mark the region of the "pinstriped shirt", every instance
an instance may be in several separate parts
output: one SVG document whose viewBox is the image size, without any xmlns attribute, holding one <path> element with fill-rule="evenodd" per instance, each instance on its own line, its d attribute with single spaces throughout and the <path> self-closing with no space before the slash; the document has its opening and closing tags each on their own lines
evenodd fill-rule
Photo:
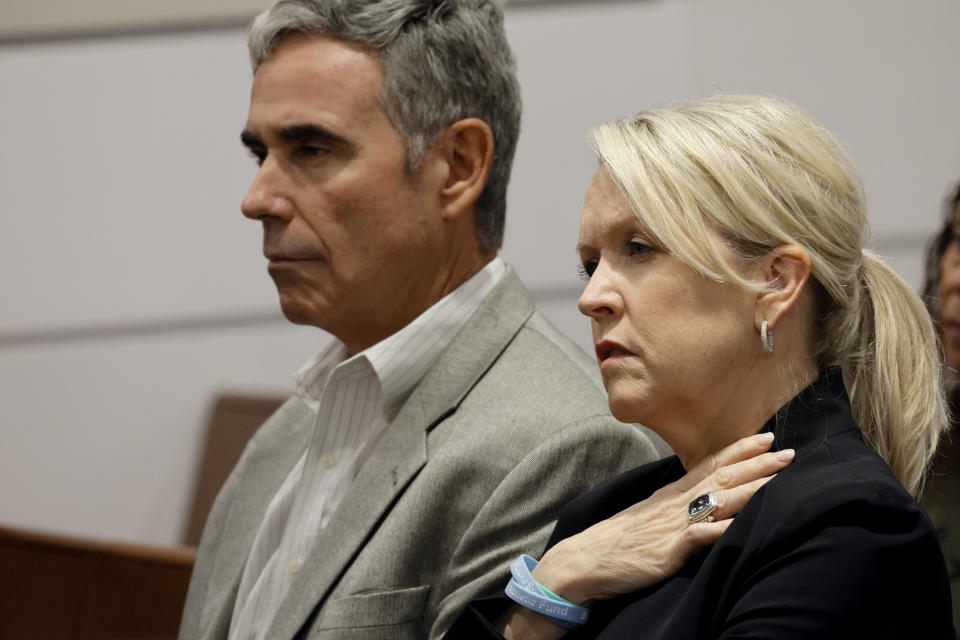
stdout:
<svg viewBox="0 0 960 640">
<path fill-rule="evenodd" d="M 367 457 L 407 397 L 498 282 L 506 268 L 499 256 L 450 294 L 440 300 L 397 333 L 346 360 L 346 347 L 337 339 L 306 363 L 295 375 L 295 392 L 318 414 L 307 449 L 300 458 L 269 505 L 254 540 L 243 571 L 230 628 L 229 640 L 261 640 L 289 587 L 292 577 L 299 571 L 320 530 L 325 527 Z"/>
</svg>

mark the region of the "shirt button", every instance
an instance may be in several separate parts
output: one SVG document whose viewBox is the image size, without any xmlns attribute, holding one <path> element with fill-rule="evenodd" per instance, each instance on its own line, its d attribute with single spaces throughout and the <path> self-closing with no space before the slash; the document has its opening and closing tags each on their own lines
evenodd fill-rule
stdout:
<svg viewBox="0 0 960 640">
<path fill-rule="evenodd" d="M 336 465 L 337 459 L 335 455 L 331 453 L 326 453 L 322 458 L 322 465 L 327 469 L 332 469 Z"/>
<path fill-rule="evenodd" d="M 288 565 L 288 569 L 291 574 L 296 574 L 302 567 L 302 560 L 298 558 L 294 558 L 289 560 Z"/>
</svg>

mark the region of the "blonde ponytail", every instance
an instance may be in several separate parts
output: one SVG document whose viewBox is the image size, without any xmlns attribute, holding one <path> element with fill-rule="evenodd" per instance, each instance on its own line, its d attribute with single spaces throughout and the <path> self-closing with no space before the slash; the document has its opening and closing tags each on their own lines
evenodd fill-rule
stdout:
<svg viewBox="0 0 960 640">
<path fill-rule="evenodd" d="M 881 455 L 904 486 L 915 495 L 919 495 L 927 466 L 936 448 L 939 437 L 948 427 L 946 403 L 941 380 L 941 366 L 936 334 L 930 317 L 920 298 L 898 274 L 873 252 L 863 251 L 860 279 L 862 294 L 859 298 L 859 308 L 850 310 L 859 325 L 851 335 L 854 339 L 847 352 L 837 354 L 851 400 L 854 416 L 861 428 L 865 440 Z M 845 340 L 829 340 L 835 344 Z"/>
</svg>

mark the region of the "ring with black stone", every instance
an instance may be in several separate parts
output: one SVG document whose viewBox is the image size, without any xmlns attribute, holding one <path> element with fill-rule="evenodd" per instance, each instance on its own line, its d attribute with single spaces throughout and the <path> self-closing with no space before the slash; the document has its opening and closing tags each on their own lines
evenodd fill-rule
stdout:
<svg viewBox="0 0 960 640">
<path fill-rule="evenodd" d="M 687 510 L 688 519 L 689 523 L 694 523 L 709 519 L 709 521 L 713 521 L 711 515 L 718 506 L 716 495 L 712 492 L 708 492 L 699 496 L 689 503 Z"/>
</svg>

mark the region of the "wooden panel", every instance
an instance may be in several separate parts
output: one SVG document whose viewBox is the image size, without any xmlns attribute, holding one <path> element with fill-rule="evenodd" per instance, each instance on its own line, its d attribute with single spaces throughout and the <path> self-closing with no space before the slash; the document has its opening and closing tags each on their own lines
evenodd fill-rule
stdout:
<svg viewBox="0 0 960 640">
<path fill-rule="evenodd" d="M 176 637 L 195 555 L 193 550 L 168 549 L 131 545 L 107 543 L 0 528 L 0 640 L 50 639 L 79 640 L 145 639 L 156 640 Z"/>
<path fill-rule="evenodd" d="M 183 545 L 198 546 L 204 524 L 218 492 L 238 460 L 250 438 L 272 413 L 278 409 L 286 398 L 280 396 L 224 394 L 216 399 L 208 424 L 204 448 L 194 484 L 194 493 L 191 503 L 190 514 L 182 540 Z"/>
</svg>

